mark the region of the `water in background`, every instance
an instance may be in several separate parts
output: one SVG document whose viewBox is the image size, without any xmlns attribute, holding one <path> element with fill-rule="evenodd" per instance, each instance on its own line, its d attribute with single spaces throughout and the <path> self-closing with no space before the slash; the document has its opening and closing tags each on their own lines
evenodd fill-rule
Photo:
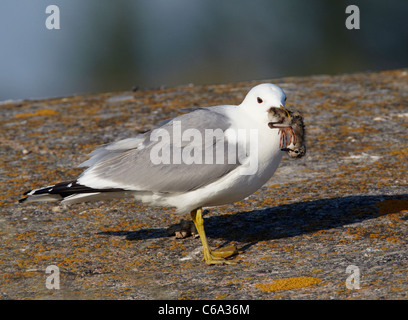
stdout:
<svg viewBox="0 0 408 320">
<path fill-rule="evenodd" d="M 348 30 L 345 26 L 347 1 L 301 0 L 274 1 L 270 0 L 195 0 L 111 0 L 0 0 L 0 100 L 63 96 L 75 94 L 125 90 L 135 87 L 148 88 L 186 84 L 211 84 L 280 77 L 382 70 L 408 66 L 408 1 L 398 0 L 369 0 L 352 2 L 360 8 L 360 30 Z M 60 10 L 60 30 L 48 30 L 45 25 L 47 5 L 56 4 Z"/>
</svg>

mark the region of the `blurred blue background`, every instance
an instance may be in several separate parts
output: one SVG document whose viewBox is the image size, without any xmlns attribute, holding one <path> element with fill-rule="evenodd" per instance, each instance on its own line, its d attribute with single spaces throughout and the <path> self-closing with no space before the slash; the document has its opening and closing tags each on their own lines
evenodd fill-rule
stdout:
<svg viewBox="0 0 408 320">
<path fill-rule="evenodd" d="M 76 94 L 128 90 L 134 87 L 149 88 L 187 84 L 211 84 L 317 74 L 332 74 L 408 67 L 408 0 L 367 0 L 363 1 L 291 0 L 280 1 L 266 0 L 50 0 L 0 0 L 0 100 L 64 96 Z M 361 19 L 360 30 L 348 30 L 345 26 L 346 14 L 345 9 L 350 3 L 359 6 Z M 60 30 L 49 30 L 45 27 L 46 7 L 53 4 L 60 8 Z"/>
</svg>

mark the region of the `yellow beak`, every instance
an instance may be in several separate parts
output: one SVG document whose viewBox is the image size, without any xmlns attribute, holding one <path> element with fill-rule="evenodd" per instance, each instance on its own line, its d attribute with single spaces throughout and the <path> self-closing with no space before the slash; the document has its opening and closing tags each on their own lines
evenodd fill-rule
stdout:
<svg viewBox="0 0 408 320">
<path fill-rule="evenodd" d="M 287 109 L 284 108 L 283 105 L 280 105 L 280 108 L 284 109 L 289 119 L 291 119 L 291 117 Z"/>
</svg>

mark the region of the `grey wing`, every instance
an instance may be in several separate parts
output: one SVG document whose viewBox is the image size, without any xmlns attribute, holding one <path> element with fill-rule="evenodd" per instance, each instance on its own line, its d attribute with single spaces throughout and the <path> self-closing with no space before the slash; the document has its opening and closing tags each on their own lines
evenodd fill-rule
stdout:
<svg viewBox="0 0 408 320">
<path fill-rule="evenodd" d="M 231 150 L 237 147 L 235 143 L 228 141 L 224 135 L 225 131 L 230 127 L 229 118 L 222 112 L 222 108 L 213 107 L 211 108 L 201 108 L 190 113 L 177 117 L 158 128 L 135 138 L 123 140 L 104 147 L 95 151 L 90 159 L 82 165 L 91 166 L 79 177 L 78 182 L 84 185 L 95 188 L 120 188 L 128 190 L 134 190 L 160 192 L 184 192 L 197 189 L 213 182 L 240 166 L 236 152 Z"/>
</svg>

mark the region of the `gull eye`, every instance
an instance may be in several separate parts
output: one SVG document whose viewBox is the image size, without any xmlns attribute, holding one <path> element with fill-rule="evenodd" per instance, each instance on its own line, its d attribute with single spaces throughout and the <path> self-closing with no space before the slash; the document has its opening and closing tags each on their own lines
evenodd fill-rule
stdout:
<svg viewBox="0 0 408 320">
<path fill-rule="evenodd" d="M 259 97 L 257 97 L 257 101 L 258 103 L 262 103 L 264 101 Z"/>
</svg>

